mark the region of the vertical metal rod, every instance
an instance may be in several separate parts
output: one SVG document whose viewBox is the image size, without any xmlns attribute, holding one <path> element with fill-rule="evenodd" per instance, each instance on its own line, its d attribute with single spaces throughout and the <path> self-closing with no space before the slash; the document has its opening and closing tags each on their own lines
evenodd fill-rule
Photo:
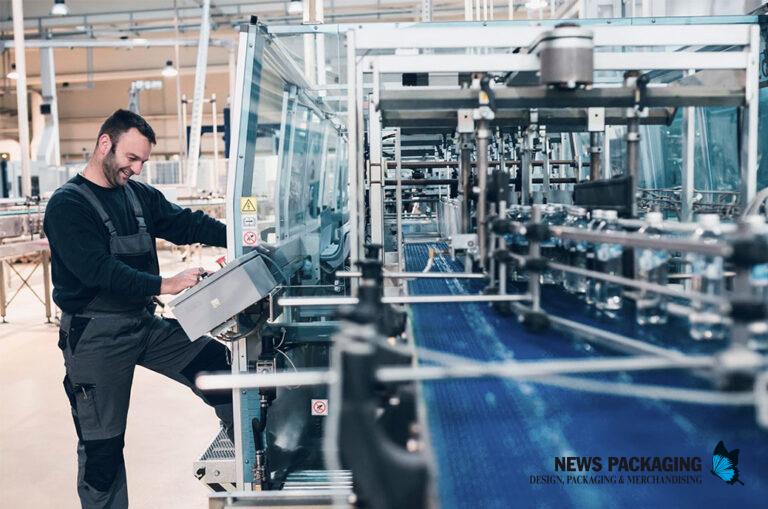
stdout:
<svg viewBox="0 0 768 509">
<path fill-rule="evenodd" d="M 626 150 L 627 161 L 626 166 L 626 175 L 631 176 L 630 207 L 630 213 L 633 218 L 637 213 L 636 207 L 638 182 L 639 150 L 639 143 L 640 139 L 638 111 L 633 107 L 626 109 L 627 123 Z M 624 76 L 624 87 L 637 87 L 639 73 L 635 71 L 627 71 Z"/>
<path fill-rule="evenodd" d="M 186 146 L 185 142 L 186 136 L 186 122 L 182 116 L 182 105 L 180 61 L 180 50 L 179 41 L 180 37 L 179 28 L 179 20 L 177 6 L 177 0 L 174 0 L 174 32 L 175 36 L 174 51 L 174 63 L 176 71 L 175 83 L 176 95 L 176 105 L 179 152 L 179 162 L 180 166 L 184 164 L 186 160 Z M 230 100 L 234 101 L 234 94 Z"/>
<path fill-rule="evenodd" d="M 499 282 L 498 286 L 500 295 L 505 295 L 507 292 L 507 262 L 499 262 L 498 271 L 498 278 Z M 507 214 L 507 200 L 503 200 L 499 202 L 499 217 L 504 218 Z M 498 235 L 498 249 L 504 252 L 507 248 L 506 240 L 504 235 Z"/>
<path fill-rule="evenodd" d="M 315 53 L 316 75 L 319 96 L 324 97 L 327 93 L 325 89 L 327 82 L 325 39 L 325 35 L 321 34 L 315 34 Z M 324 4 L 323 0 L 316 0 L 314 3 L 314 24 L 324 24 Z"/>
<path fill-rule="evenodd" d="M 191 129 L 189 143 L 186 184 L 195 189 L 198 183 L 198 176 L 203 108 L 207 67 L 210 32 L 210 0 L 203 0 L 195 75 L 195 83 L 192 110 Z"/>
<path fill-rule="evenodd" d="M 543 163 L 542 169 L 543 173 L 542 194 L 546 202 L 550 203 L 551 189 L 550 178 L 551 172 L 549 148 L 549 139 L 543 128 L 539 135 L 542 137 Z"/>
<path fill-rule="evenodd" d="M 610 141 L 608 133 L 608 129 L 604 132 L 603 141 L 603 146 L 602 171 L 602 178 L 606 179 L 610 179 L 612 177 L 610 147 Z"/>
<path fill-rule="evenodd" d="M 628 108 L 628 112 L 632 111 L 632 115 L 628 118 L 627 135 L 627 174 L 631 177 L 630 206 L 630 212 L 632 217 L 636 217 L 637 213 L 636 207 L 638 182 L 639 174 L 638 176 L 639 142 L 640 138 L 639 129 L 639 120 L 635 111 Z"/>
<path fill-rule="evenodd" d="M 12 0 L 12 7 L 14 46 L 16 69 L 18 76 L 16 83 L 17 107 L 19 142 L 21 154 L 21 197 L 31 196 L 32 190 L 31 184 L 30 141 L 28 119 L 26 57 L 25 59 L 24 18 L 22 0 Z"/>
<path fill-rule="evenodd" d="M 51 323 L 52 310 L 51 301 L 51 291 L 50 284 L 51 286 L 50 273 L 50 252 L 48 249 L 41 251 L 41 262 L 43 270 L 44 300 L 47 323 Z"/>
<path fill-rule="evenodd" d="M 355 95 L 358 131 L 357 134 L 358 139 L 356 144 L 359 148 L 357 155 L 356 166 L 358 174 L 357 187 L 356 193 L 358 216 L 358 230 L 361 236 L 358 238 L 359 246 L 361 250 L 366 240 L 365 187 L 365 173 L 363 133 L 365 128 L 363 100 L 364 76 L 362 68 L 356 68 L 356 91 Z"/>
<path fill-rule="evenodd" d="M 309 84 L 314 86 L 317 82 L 316 77 L 316 48 L 314 34 L 303 34 L 303 50 L 304 74 Z M 303 0 L 302 21 L 303 24 L 313 24 L 315 21 L 315 0 Z"/>
<path fill-rule="evenodd" d="M 756 194 L 758 162 L 758 130 L 759 78 L 760 40 L 760 27 L 756 25 L 750 27 L 750 45 L 744 50 L 748 52 L 748 59 L 746 71 L 745 90 L 745 105 L 743 109 L 742 123 L 740 127 L 742 132 L 741 143 L 741 178 L 740 197 L 742 209 L 746 208 Z"/>
<path fill-rule="evenodd" d="M 531 309 L 534 311 L 541 311 L 541 277 L 537 272 L 528 274 L 528 291 L 531 295 Z M 528 256 L 535 259 L 541 257 L 541 247 L 538 240 L 532 239 L 528 242 Z M 541 223 L 541 205 L 533 205 L 531 208 L 531 223 L 536 224 Z"/>
<path fill-rule="evenodd" d="M 0 258 L 0 318 L 2 319 L 2 323 L 6 323 L 6 316 L 7 302 L 5 274 L 5 260 Z"/>
<path fill-rule="evenodd" d="M 582 153 L 577 149 L 576 138 L 575 133 L 569 133 L 569 143 L 571 151 L 571 158 L 577 161 L 577 165 L 576 176 L 578 182 L 582 179 Z"/>
<path fill-rule="evenodd" d="M 373 71 L 373 93 L 369 97 L 368 120 L 368 151 L 369 155 L 368 166 L 369 202 L 368 206 L 370 234 L 372 244 L 384 245 L 384 191 L 383 186 L 385 178 L 385 165 L 382 154 L 382 127 L 381 116 L 378 110 L 380 87 L 380 75 L 379 71 Z"/>
<path fill-rule="evenodd" d="M 492 255 L 495 251 L 497 244 L 497 235 L 491 231 L 489 232 L 486 228 L 486 234 L 488 238 L 487 251 L 487 260 L 486 269 L 492 286 L 496 280 L 497 272 L 497 265 L 496 261 Z M 492 217 L 495 215 L 496 211 L 495 203 L 491 203 L 487 205 L 488 207 L 488 212 L 487 217 Z"/>
<path fill-rule="evenodd" d="M 181 130 L 183 138 L 182 143 L 183 150 L 182 153 L 186 158 L 187 150 L 187 122 L 188 116 L 187 105 L 188 103 L 186 94 L 182 94 L 181 99 Z M 181 171 L 186 168 L 186 160 L 180 162 L 179 171 L 180 169 L 179 180 L 180 183 L 186 181 L 186 172 Z"/>
<path fill-rule="evenodd" d="M 403 213 L 401 170 L 402 172 L 401 151 L 401 132 L 399 127 L 395 132 L 395 147 L 396 169 L 396 236 L 398 259 L 398 267 L 400 271 L 404 270 L 403 227 L 402 219 Z"/>
<path fill-rule="evenodd" d="M 352 267 L 359 259 L 359 226 L 357 205 L 358 179 L 358 171 L 357 162 L 358 158 L 357 93 L 356 77 L 357 79 L 355 33 L 353 30 L 347 32 L 347 109 L 348 167 L 347 171 L 349 192 L 348 201 L 349 219 L 351 228 L 350 237 L 350 261 Z M 351 283 L 352 295 L 356 296 L 358 283 L 354 279 Z"/>
<path fill-rule="evenodd" d="M 601 167 L 602 145 L 601 134 L 597 132 L 590 132 L 590 180 L 593 181 L 600 180 L 602 176 L 601 173 Z"/>
<path fill-rule="evenodd" d="M 540 275 L 537 273 L 529 273 L 528 287 L 531 298 L 531 307 L 533 311 L 537 312 L 541 310 L 540 299 L 541 301 Z M 537 240 L 531 239 L 529 242 L 529 257 L 536 259 L 541 256 L 540 245 Z M 540 223 L 542 219 L 542 210 L 541 205 L 533 204 L 531 211 L 531 222 L 534 224 Z"/>
<path fill-rule="evenodd" d="M 694 107 L 687 107 L 683 109 L 682 125 L 683 143 L 683 154 L 681 182 L 681 211 L 680 222 L 690 222 L 692 219 L 692 215 L 695 173 L 695 143 L 696 119 Z"/>
<path fill-rule="evenodd" d="M 51 135 L 53 148 L 53 152 L 50 159 L 46 155 L 45 159 L 55 166 L 61 166 L 61 161 L 59 119 L 55 74 L 54 52 L 54 48 L 40 48 L 40 65 L 41 83 L 43 99 L 50 107 L 50 125 L 52 129 Z"/>
<path fill-rule="evenodd" d="M 234 47 L 228 49 L 228 62 L 229 84 L 229 99 L 228 104 L 232 107 L 234 103 L 234 98 L 236 93 L 236 77 L 237 55 L 237 49 Z"/>
<path fill-rule="evenodd" d="M 462 207 L 462 233 L 470 233 L 471 226 L 470 215 L 470 204 L 472 195 L 471 182 L 471 174 L 472 170 L 471 157 L 470 139 L 469 135 L 462 134 L 460 142 L 460 162 L 462 185 L 463 198 Z"/>
<path fill-rule="evenodd" d="M 519 171 L 521 174 L 520 182 L 521 180 L 521 205 L 528 205 L 530 198 L 530 179 L 532 167 L 533 136 L 530 128 L 524 133 L 523 147 L 520 164 Z"/>
<path fill-rule="evenodd" d="M 218 140 L 218 120 L 217 109 L 216 94 L 212 94 L 211 97 L 212 119 L 213 143 L 213 166 L 210 172 L 210 185 L 211 191 L 217 192 L 219 191 L 218 176 L 219 145 Z"/>
<path fill-rule="evenodd" d="M 477 220 L 478 242 L 480 261 L 481 267 L 486 268 L 487 245 L 486 230 L 486 192 L 488 169 L 488 146 L 490 135 L 489 120 L 482 119 L 477 122 L 476 136 L 477 150 L 477 159 L 478 191 L 476 216 Z"/>
<path fill-rule="evenodd" d="M 750 283 L 751 275 L 751 267 L 744 267 L 740 265 L 735 268 L 735 275 L 733 281 L 733 291 L 731 295 L 732 302 L 743 301 L 748 301 L 752 296 L 752 288 Z M 750 334 L 747 322 L 735 318 L 731 327 L 731 347 L 748 348 L 748 344 L 750 339 Z M 740 221 L 737 226 L 738 233 L 745 235 L 749 235 L 753 233 L 750 224 L 744 221 Z"/>
</svg>

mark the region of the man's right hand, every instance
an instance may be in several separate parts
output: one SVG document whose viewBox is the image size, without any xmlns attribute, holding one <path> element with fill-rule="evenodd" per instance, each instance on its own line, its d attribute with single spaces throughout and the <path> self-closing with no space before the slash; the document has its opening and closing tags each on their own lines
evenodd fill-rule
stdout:
<svg viewBox="0 0 768 509">
<path fill-rule="evenodd" d="M 163 278 L 161 284 L 160 294 L 168 294 L 175 295 L 186 289 L 196 285 L 204 273 L 204 269 L 200 267 L 187 269 L 169 278 Z"/>
</svg>

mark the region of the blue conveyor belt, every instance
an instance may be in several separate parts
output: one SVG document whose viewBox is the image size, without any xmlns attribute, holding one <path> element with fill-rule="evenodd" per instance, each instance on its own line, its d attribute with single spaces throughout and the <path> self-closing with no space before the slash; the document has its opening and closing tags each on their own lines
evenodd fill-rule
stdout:
<svg viewBox="0 0 768 509">
<path fill-rule="evenodd" d="M 442 508 L 573 507 L 765 507 L 768 502 L 768 432 L 757 427 L 754 408 L 689 404 L 588 393 L 528 382 L 493 379 L 426 382 L 422 385 L 440 504 Z M 553 331 L 537 335 L 526 331 L 514 317 L 501 316 L 486 304 L 435 304 L 411 306 L 412 328 L 416 345 L 484 361 L 572 358 L 620 355 Z M 689 340 L 683 323 L 674 321 L 660 330 L 636 328 L 630 313 L 609 320 L 598 316 L 577 299 L 554 288 L 544 288 L 542 304 L 546 310 L 562 317 L 604 327 L 610 324 L 611 330 L 687 352 L 700 352 L 716 348 Z M 688 484 L 610 484 L 570 485 L 531 483 L 531 476 L 559 474 L 566 483 L 570 472 L 556 472 L 554 462 L 558 456 L 599 456 L 603 458 L 602 472 L 585 472 L 596 481 L 602 475 L 633 475 L 688 476 Z M 645 473 L 606 471 L 608 456 L 699 456 L 703 461 L 700 476 L 690 472 Z M 592 377 L 601 380 L 660 384 L 709 389 L 708 382 L 679 371 L 671 372 L 617 373 Z M 739 468 L 744 485 L 728 485 L 710 473 L 712 450 L 721 439 L 728 449 L 740 448 Z M 412 295 L 478 293 L 484 284 L 480 281 L 423 279 L 408 283 Z M 446 250 L 445 244 L 406 244 L 406 271 L 420 271 L 426 265 L 429 247 Z M 447 257 L 436 256 L 433 271 L 461 271 L 461 267 Z"/>
</svg>

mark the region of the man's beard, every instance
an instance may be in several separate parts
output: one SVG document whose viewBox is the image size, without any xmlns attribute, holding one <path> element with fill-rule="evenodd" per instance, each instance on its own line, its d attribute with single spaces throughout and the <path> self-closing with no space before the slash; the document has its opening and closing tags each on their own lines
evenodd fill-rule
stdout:
<svg viewBox="0 0 768 509">
<path fill-rule="evenodd" d="M 102 163 L 102 168 L 104 176 L 111 188 L 112 187 L 116 187 L 124 185 L 119 178 L 119 174 L 122 168 L 121 169 L 115 160 L 115 147 L 113 146 L 109 153 L 105 157 Z"/>
</svg>

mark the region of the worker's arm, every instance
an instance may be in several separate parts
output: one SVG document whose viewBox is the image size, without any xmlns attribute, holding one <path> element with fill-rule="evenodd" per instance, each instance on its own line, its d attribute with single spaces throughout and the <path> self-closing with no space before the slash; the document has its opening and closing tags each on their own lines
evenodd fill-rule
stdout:
<svg viewBox="0 0 768 509">
<path fill-rule="evenodd" d="M 60 199 L 48 204 L 44 221 L 44 229 L 51 248 L 62 261 L 67 269 L 85 286 L 100 289 L 115 295 L 130 297 L 145 297 L 163 294 L 176 294 L 196 284 L 202 272 L 201 268 L 188 269 L 168 278 L 164 278 L 132 268 L 110 254 L 108 248 L 108 235 L 100 221 L 96 221 L 92 213 L 79 203 L 65 199 Z"/>
<path fill-rule="evenodd" d="M 200 211 L 193 211 L 188 208 L 184 208 L 168 201 L 160 191 L 149 186 L 143 185 L 138 191 L 145 193 L 151 209 L 152 227 L 152 233 L 155 237 L 162 238 L 178 245 L 197 243 L 220 247 L 226 247 L 226 225 Z"/>
</svg>

